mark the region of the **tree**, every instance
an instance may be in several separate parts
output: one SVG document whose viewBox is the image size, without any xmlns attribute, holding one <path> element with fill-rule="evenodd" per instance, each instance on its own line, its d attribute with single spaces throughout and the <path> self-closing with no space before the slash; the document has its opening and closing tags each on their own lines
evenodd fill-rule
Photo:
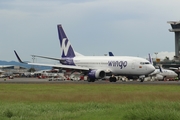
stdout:
<svg viewBox="0 0 180 120">
<path fill-rule="evenodd" d="M 169 57 L 166 56 L 164 59 L 164 61 L 169 61 Z"/>
</svg>

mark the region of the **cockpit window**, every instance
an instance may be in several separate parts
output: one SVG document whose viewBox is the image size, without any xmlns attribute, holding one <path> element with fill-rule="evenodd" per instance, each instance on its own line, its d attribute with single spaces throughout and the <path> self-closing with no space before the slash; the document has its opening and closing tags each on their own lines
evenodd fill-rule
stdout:
<svg viewBox="0 0 180 120">
<path fill-rule="evenodd" d="M 148 62 L 140 62 L 141 65 L 147 64 L 151 64 Z"/>
</svg>

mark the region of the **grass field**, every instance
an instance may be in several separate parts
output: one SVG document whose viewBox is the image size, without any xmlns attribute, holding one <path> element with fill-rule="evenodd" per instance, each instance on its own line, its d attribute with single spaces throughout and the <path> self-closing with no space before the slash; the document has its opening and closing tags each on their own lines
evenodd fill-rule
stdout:
<svg viewBox="0 0 180 120">
<path fill-rule="evenodd" d="M 0 120 L 40 120 L 91 120 L 89 119 L 102 120 L 106 119 L 113 120 L 153 120 L 179 120 L 180 116 L 180 87 L 177 85 L 150 85 L 110 84 L 0 84 Z"/>
</svg>

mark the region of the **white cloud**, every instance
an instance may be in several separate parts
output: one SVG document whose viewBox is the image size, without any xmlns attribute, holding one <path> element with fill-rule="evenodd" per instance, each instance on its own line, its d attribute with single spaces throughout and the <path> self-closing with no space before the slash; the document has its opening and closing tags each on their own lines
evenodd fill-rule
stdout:
<svg viewBox="0 0 180 120">
<path fill-rule="evenodd" d="M 163 58 L 166 56 L 170 57 L 175 55 L 169 51 L 174 51 L 174 34 L 167 31 L 171 26 L 165 22 L 171 20 L 179 20 L 179 15 L 177 11 L 180 11 L 179 5 L 180 1 L 174 0 L 169 1 L 165 0 L 154 1 L 146 0 L 92 0 L 79 0 L 75 1 L 69 0 L 50 0 L 12 0 L 9 2 L 6 0 L 0 2 L 0 17 L 1 15 L 0 24 L 0 38 L 1 46 L 0 51 L 3 51 L 4 55 L 2 59 L 14 59 L 16 60 L 13 54 L 13 49 L 17 49 L 25 60 L 29 59 L 29 55 L 34 53 L 47 56 L 51 55 L 53 57 L 60 56 L 56 25 L 60 23 L 63 24 L 64 29 L 71 41 L 75 50 L 85 55 L 90 55 L 94 54 L 101 55 L 109 51 L 113 52 L 117 55 L 145 56 L 148 52 L 152 53 L 155 51 L 168 51 L 166 52 L 159 52 L 157 56 Z M 20 50 L 25 51 L 23 54 Z"/>
<path fill-rule="evenodd" d="M 171 60 L 174 58 L 175 54 L 175 52 L 161 51 L 163 52 L 155 52 L 159 54 L 157 54 L 157 58 L 158 58 L 162 60 L 166 57 L 169 57 L 170 61 Z M 153 54 L 153 58 L 156 58 L 156 56 L 154 52 Z"/>
</svg>

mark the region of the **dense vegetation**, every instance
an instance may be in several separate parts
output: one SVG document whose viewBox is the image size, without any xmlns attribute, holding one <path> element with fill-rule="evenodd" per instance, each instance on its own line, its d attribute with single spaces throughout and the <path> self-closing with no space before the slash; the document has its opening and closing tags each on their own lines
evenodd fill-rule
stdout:
<svg viewBox="0 0 180 120">
<path fill-rule="evenodd" d="M 113 84 L 0 84 L 0 119 L 25 120 L 65 120 L 93 119 L 100 120 L 108 119 L 137 120 L 165 120 L 176 120 L 180 118 L 180 95 L 179 91 L 180 89 L 178 85 L 135 85 Z"/>
</svg>

